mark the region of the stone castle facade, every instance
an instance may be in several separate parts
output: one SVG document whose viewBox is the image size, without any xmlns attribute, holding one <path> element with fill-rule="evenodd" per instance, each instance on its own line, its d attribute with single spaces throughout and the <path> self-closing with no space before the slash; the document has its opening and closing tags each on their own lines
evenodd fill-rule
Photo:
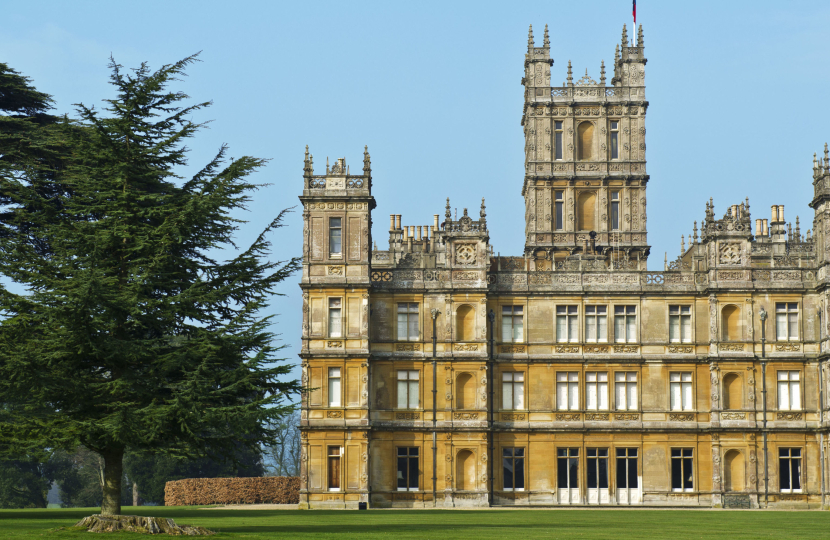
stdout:
<svg viewBox="0 0 830 540">
<path fill-rule="evenodd" d="M 827 267 L 830 263 L 830 158 L 814 159 L 813 233 L 785 223 L 783 206 L 773 206 L 770 219 L 751 219 L 748 200 L 731 206 L 718 218 L 710 201 L 679 257 L 660 272 L 648 271 L 645 65 L 642 27 L 630 43 L 624 27 L 608 83 L 603 63 L 598 83 L 587 75 L 574 82 L 570 66 L 562 87 L 551 87 L 548 29 L 539 48 L 530 31 L 525 59 L 523 127 L 526 136 L 524 183 L 526 234 L 523 252 L 509 258 L 493 255 L 483 199 L 477 216 L 453 216 L 449 206 L 427 226 L 403 226 L 400 215 L 390 215 L 388 250 L 372 247 L 372 169 L 367 149 L 361 174 L 352 175 L 343 158 L 318 176 L 307 150 L 303 175 L 302 378 L 309 390 L 302 402 L 301 507 L 430 507 L 524 505 L 636 505 L 758 507 L 821 507 L 827 483 L 829 300 Z"/>
</svg>

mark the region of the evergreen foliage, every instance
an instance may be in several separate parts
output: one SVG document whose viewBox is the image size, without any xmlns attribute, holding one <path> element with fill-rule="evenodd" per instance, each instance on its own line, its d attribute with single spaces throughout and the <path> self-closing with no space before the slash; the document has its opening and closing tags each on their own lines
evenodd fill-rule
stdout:
<svg viewBox="0 0 830 540">
<path fill-rule="evenodd" d="M 255 448 L 274 439 L 271 425 L 290 409 L 282 400 L 301 389 L 297 381 L 280 381 L 291 369 L 278 361 L 269 317 L 261 315 L 277 285 L 298 268 L 300 259 L 270 262 L 268 235 L 281 226 L 283 210 L 247 248 L 238 250 L 232 240 L 241 221 L 233 215 L 244 209 L 257 187 L 247 179 L 266 163 L 254 157 L 227 159 L 225 146 L 197 173 L 186 180 L 176 174 L 186 163 L 186 141 L 206 125 L 189 119 L 210 103 L 183 105 L 189 96 L 168 88 L 197 57 L 193 56 L 154 71 L 145 64 L 127 74 L 114 60 L 110 64 L 116 96 L 106 101 L 104 112 L 78 104 L 78 121 L 52 120 L 48 130 L 38 132 L 37 119 L 27 116 L 48 107 L 49 100 L 8 69 L 19 97 L 1 96 L 7 113 L 2 124 L 0 183 L 0 273 L 6 285 L 0 288 L 0 395 L 6 404 L 0 418 L 0 449 L 8 454 L 35 448 L 61 448 L 71 452 L 80 444 L 104 460 L 102 514 L 119 514 L 123 457 L 127 448 L 189 458 L 219 455 L 232 458 L 240 445 Z M 15 122 L 36 135 L 27 139 L 7 126 Z M 237 254 L 224 261 L 213 257 L 229 248 Z"/>
</svg>

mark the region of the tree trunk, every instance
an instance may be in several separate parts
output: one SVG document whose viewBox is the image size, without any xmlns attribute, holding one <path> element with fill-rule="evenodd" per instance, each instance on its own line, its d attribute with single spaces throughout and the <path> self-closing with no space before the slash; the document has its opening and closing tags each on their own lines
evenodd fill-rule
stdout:
<svg viewBox="0 0 830 540">
<path fill-rule="evenodd" d="M 106 451 L 101 454 L 104 459 L 104 478 L 103 495 L 101 509 L 101 515 L 121 515 L 121 490 L 123 458 L 124 451 L 123 447 Z"/>
</svg>

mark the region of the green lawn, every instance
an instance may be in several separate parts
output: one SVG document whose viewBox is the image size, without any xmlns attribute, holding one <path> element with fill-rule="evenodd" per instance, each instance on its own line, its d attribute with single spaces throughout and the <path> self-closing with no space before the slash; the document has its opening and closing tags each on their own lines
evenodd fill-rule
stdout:
<svg viewBox="0 0 830 540">
<path fill-rule="evenodd" d="M 207 510 L 194 508 L 124 507 L 124 513 L 172 517 L 180 524 L 201 525 L 220 532 L 217 538 L 269 539 L 274 538 L 393 538 L 397 539 L 420 538 L 446 539 L 461 538 L 478 540 L 509 537 L 521 540 L 533 538 L 628 539 L 748 539 L 752 538 L 805 539 L 830 538 L 830 512 L 679 510 L 476 510 L 472 511 L 450 510 L 300 511 L 238 510 Z M 0 510 L 0 539 L 89 538 L 89 533 L 61 530 L 98 509 L 44 509 L 40 510 Z M 104 537 L 147 537 L 142 535 L 123 533 Z"/>
</svg>

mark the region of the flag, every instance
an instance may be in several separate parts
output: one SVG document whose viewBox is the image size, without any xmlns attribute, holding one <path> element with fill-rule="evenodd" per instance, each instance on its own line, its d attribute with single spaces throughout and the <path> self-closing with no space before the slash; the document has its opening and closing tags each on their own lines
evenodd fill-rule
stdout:
<svg viewBox="0 0 830 540">
<path fill-rule="evenodd" d="M 633 0 L 633 5 L 632 10 L 633 20 L 636 27 L 636 0 Z"/>
</svg>

